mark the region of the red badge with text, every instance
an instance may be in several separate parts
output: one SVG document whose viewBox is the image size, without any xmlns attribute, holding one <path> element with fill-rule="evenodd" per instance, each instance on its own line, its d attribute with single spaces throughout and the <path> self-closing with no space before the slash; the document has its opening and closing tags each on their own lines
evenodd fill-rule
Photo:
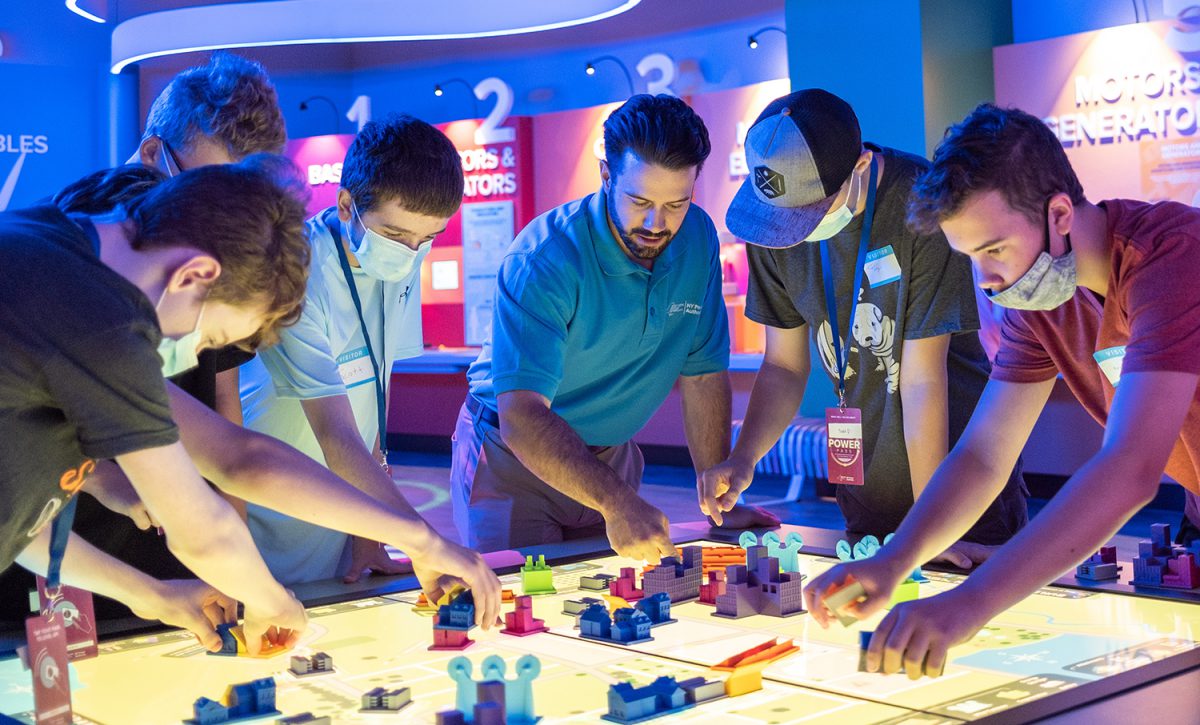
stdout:
<svg viewBox="0 0 1200 725">
<path fill-rule="evenodd" d="M 66 633 L 67 655 L 71 662 L 98 656 L 97 633 L 92 592 L 63 585 L 59 596 L 53 607 L 53 613 L 60 616 Z M 51 599 L 46 592 L 46 580 L 40 576 L 36 576 L 40 611 L 47 611 Z"/>
<path fill-rule="evenodd" d="M 848 485 L 865 485 L 863 457 L 863 442 L 861 416 L 861 410 L 856 408 L 834 408 L 826 408 L 828 479 L 830 483 Z"/>
<path fill-rule="evenodd" d="M 66 634 L 61 617 L 37 615 L 26 620 L 27 645 L 27 660 L 31 672 L 37 725 L 71 725 L 73 718 L 70 693 Z"/>
</svg>

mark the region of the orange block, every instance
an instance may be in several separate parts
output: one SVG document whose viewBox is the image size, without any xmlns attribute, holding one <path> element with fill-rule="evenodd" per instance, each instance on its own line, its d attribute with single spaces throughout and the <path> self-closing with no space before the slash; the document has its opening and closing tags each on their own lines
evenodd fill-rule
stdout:
<svg viewBox="0 0 1200 725">
<path fill-rule="evenodd" d="M 725 682 L 725 693 L 727 697 L 734 697 L 757 691 L 762 689 L 762 665 L 751 665 L 733 670 Z"/>
<path fill-rule="evenodd" d="M 259 655 L 250 655 L 247 650 L 245 636 L 242 625 L 238 625 L 230 628 L 230 633 L 237 639 L 238 657 L 270 658 L 288 650 L 287 646 L 271 644 L 265 635 L 263 636 Z"/>
<path fill-rule="evenodd" d="M 724 546 L 720 547 L 704 547 L 702 557 L 702 570 L 705 578 L 710 571 L 717 570 L 723 571 L 729 565 L 746 564 L 746 550 L 738 546 Z"/>
<path fill-rule="evenodd" d="M 719 671 L 728 671 L 735 672 L 739 669 L 751 665 L 759 665 L 764 666 L 800 650 L 793 642 L 792 638 L 782 641 L 771 639 L 759 645 L 732 656 L 715 665 L 711 669 Z"/>
</svg>

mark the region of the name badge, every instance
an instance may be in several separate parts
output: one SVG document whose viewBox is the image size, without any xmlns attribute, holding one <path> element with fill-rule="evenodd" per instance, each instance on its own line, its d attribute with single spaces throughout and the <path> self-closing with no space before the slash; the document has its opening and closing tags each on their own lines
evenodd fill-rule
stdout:
<svg viewBox="0 0 1200 725">
<path fill-rule="evenodd" d="M 93 598 L 92 592 L 65 585 L 60 586 L 60 595 L 54 599 L 46 592 L 46 579 L 39 575 L 36 580 L 39 611 L 52 611 L 54 615 L 61 617 L 67 644 L 67 657 L 71 662 L 98 656 L 98 647 Z"/>
<path fill-rule="evenodd" d="M 1126 352 L 1126 346 L 1115 346 L 1095 352 L 1093 356 L 1103 373 L 1114 388 L 1118 385 L 1122 372 L 1123 362 Z"/>
<path fill-rule="evenodd" d="M 364 346 L 338 356 L 337 361 L 340 376 L 347 389 L 375 381 L 374 368 L 367 348 Z"/>
<path fill-rule="evenodd" d="M 826 408 L 828 479 L 830 483 L 848 485 L 865 485 L 865 478 L 863 459 L 863 441 L 861 417 L 861 410 L 857 408 L 834 408 Z"/>
<path fill-rule="evenodd" d="M 34 722 L 40 725 L 71 725 L 74 721 L 72 710 L 67 651 L 67 638 L 62 618 L 54 615 L 48 617 L 40 614 L 26 619 L 27 648 L 24 660 L 31 671 L 35 710 Z"/>
<path fill-rule="evenodd" d="M 901 279 L 901 268 L 891 245 L 868 252 L 864 266 L 864 270 L 872 289 Z"/>
</svg>

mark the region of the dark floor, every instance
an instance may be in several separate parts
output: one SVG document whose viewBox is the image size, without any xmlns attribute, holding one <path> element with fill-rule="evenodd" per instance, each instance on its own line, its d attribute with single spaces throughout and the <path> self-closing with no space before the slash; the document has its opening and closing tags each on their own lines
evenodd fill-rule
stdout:
<svg viewBox="0 0 1200 725">
<path fill-rule="evenodd" d="M 434 526 L 444 533 L 455 535 L 448 488 L 450 459 L 446 454 L 416 453 L 403 451 L 390 453 L 393 475 L 409 499 Z M 696 501 L 694 472 L 689 468 L 660 465 L 647 465 L 642 490 L 646 499 L 658 507 L 675 523 L 702 519 Z M 1136 541 L 1148 537 L 1151 523 L 1168 522 L 1175 532 L 1182 516 L 1182 497 L 1164 496 L 1134 516 L 1121 530 L 1116 540 L 1121 558 L 1132 558 L 1136 553 Z M 844 523 L 838 507 L 832 500 L 817 498 L 809 489 L 800 501 L 765 506 L 787 523 L 840 530 Z M 756 503 L 780 498 L 787 490 L 788 478 L 773 476 L 758 476 L 746 497 L 748 502 Z M 1030 498 L 1030 516 L 1036 515 L 1047 503 L 1044 498 Z M 1034 490 L 1044 490 L 1046 486 L 1035 486 Z"/>
</svg>

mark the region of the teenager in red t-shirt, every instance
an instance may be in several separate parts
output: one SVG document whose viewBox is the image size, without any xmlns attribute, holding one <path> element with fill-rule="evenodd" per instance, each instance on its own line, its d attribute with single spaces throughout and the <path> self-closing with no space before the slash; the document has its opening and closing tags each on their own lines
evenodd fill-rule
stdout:
<svg viewBox="0 0 1200 725">
<path fill-rule="evenodd" d="M 958 540 L 999 492 L 1048 399 L 1059 373 L 1082 404 L 1107 429 L 1101 449 L 1081 466 L 1045 509 L 961 585 L 937 596 L 894 607 L 875 631 L 867 655 L 867 669 L 894 673 L 903 665 L 911 678 L 941 673 L 948 648 L 969 639 L 993 617 L 1052 581 L 1107 542 L 1130 517 L 1154 497 L 1164 471 L 1193 492 L 1200 490 L 1200 406 L 1197 402 L 1200 355 L 1200 210 L 1179 203 L 1118 200 L 1089 203 L 1057 138 L 1037 117 L 984 103 L 950 131 L 935 152 L 932 167 L 915 184 L 909 221 L 922 228 L 940 226 L 952 247 L 971 258 L 978 283 L 994 303 L 1006 307 L 993 374 L 966 429 L 888 545 L 870 560 L 843 564 L 816 578 L 805 591 L 808 607 L 823 626 L 832 618 L 821 601 L 828 588 L 852 574 L 867 592 L 853 613 L 864 618 L 886 605 L 896 585 L 914 568 Z"/>
</svg>

